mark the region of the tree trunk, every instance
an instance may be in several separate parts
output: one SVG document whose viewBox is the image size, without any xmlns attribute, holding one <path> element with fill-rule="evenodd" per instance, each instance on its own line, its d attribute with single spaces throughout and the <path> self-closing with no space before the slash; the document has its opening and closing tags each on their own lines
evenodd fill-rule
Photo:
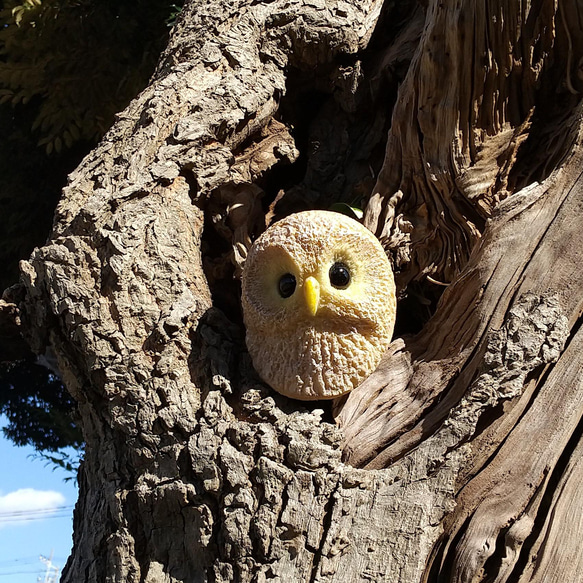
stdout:
<svg viewBox="0 0 583 583">
<path fill-rule="evenodd" d="M 75 516 L 74 549 L 63 575 L 63 582 L 353 582 L 569 582 L 583 579 L 582 534 L 583 360 L 582 304 L 583 154 L 580 101 L 583 49 L 580 2 L 428 1 L 427 5 L 392 1 L 280 0 L 258 2 L 188 1 L 149 87 L 122 113 L 102 142 L 71 176 L 58 208 L 50 241 L 21 266 L 25 296 L 19 308 L 23 328 L 34 351 L 55 350 L 66 385 L 77 401 L 87 446 Z M 236 280 L 251 241 L 273 219 L 299 209 L 367 198 L 364 221 L 387 247 L 401 295 L 398 334 L 378 369 L 356 391 L 332 404 L 296 402 L 277 395 L 258 380 L 244 346 Z"/>
</svg>

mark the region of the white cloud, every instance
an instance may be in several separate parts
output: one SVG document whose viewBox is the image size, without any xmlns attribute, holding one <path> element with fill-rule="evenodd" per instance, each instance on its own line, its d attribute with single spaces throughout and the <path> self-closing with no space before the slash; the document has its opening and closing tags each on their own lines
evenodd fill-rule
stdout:
<svg viewBox="0 0 583 583">
<path fill-rule="evenodd" d="M 16 490 L 0 496 L 0 527 L 15 524 L 25 524 L 50 517 L 62 510 L 66 501 L 64 496 L 60 492 L 49 490 L 38 490 L 31 488 L 25 488 Z"/>
</svg>

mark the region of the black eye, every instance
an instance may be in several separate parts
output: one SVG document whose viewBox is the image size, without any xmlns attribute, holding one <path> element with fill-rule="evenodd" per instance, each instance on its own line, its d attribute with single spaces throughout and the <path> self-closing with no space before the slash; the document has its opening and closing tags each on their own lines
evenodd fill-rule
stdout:
<svg viewBox="0 0 583 583">
<path fill-rule="evenodd" d="M 330 268 L 329 275 L 330 283 L 336 288 L 345 288 L 349 285 L 351 278 L 350 272 L 348 268 L 345 264 L 341 263 L 336 263 Z"/>
<path fill-rule="evenodd" d="M 282 298 L 289 298 L 294 292 L 296 288 L 296 280 L 294 276 L 289 273 L 285 273 L 280 279 L 278 285 L 279 294 L 280 294 Z"/>
</svg>

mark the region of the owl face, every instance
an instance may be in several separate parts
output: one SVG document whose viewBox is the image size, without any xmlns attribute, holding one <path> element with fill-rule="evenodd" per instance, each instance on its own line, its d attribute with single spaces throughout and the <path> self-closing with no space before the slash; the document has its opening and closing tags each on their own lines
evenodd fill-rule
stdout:
<svg viewBox="0 0 583 583">
<path fill-rule="evenodd" d="M 352 390 L 374 370 L 391 339 L 395 314 L 395 289 L 391 266 L 381 246 L 372 233 L 355 221 L 337 213 L 322 211 L 307 211 L 290 216 L 269 228 L 255 243 L 250 251 L 243 271 L 242 292 L 243 315 L 247 330 L 246 342 L 255 367 L 260 376 L 277 391 L 290 397 L 307 400 L 333 398 Z"/>
</svg>

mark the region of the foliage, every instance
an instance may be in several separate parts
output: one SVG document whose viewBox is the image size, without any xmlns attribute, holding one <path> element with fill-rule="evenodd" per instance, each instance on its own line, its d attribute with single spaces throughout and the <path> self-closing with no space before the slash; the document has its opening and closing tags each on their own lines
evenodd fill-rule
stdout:
<svg viewBox="0 0 583 583">
<path fill-rule="evenodd" d="M 0 103 L 23 104 L 34 103 L 37 110 L 31 129 L 38 131 L 39 144 L 44 146 L 48 154 L 58 152 L 80 140 L 96 141 L 110 126 L 115 116 L 145 85 L 167 36 L 167 22 L 176 17 L 179 6 L 167 1 L 135 0 L 6 0 L 0 14 Z"/>
<path fill-rule="evenodd" d="M 17 445 L 30 445 L 39 450 L 54 452 L 69 446 L 80 448 L 83 442 L 82 435 L 72 419 L 71 413 L 74 409 L 74 402 L 57 376 L 49 372 L 46 368 L 30 360 L 0 365 L 0 413 L 8 417 L 8 425 L 4 429 L 5 435 Z"/>
<path fill-rule="evenodd" d="M 7 0 L 0 7 L 0 177 L 0 292 L 18 281 L 18 261 L 27 257 L 35 246 L 43 244 L 50 230 L 54 210 L 67 175 L 110 126 L 114 118 L 147 83 L 167 39 L 169 28 L 181 10 L 181 0 Z M 71 417 L 74 403 L 57 377 L 31 361 L 0 365 L 0 412 L 8 416 L 9 424 L 3 431 L 14 443 L 33 445 L 51 464 L 73 468 L 76 462 L 61 448 L 71 446 L 79 450 L 83 440 Z"/>
<path fill-rule="evenodd" d="M 45 451 L 41 451 L 30 457 L 44 459 L 48 465 L 52 465 L 53 469 L 60 468 L 69 474 L 64 480 L 65 481 L 77 480 L 77 474 L 83 455 L 83 445 L 80 445 L 78 448 L 71 451 L 62 450 L 52 453 L 48 453 Z"/>
<path fill-rule="evenodd" d="M 54 155 L 48 158 L 43 150 L 36 146 L 36 141 L 29 131 L 33 114 L 29 108 L 20 107 L 15 109 L 9 106 L 0 106 L 0 204 L 0 288 L 0 292 L 18 281 L 18 261 L 27 257 L 35 246 L 43 245 L 51 226 L 52 217 L 60 189 L 65 182 L 67 174 L 77 164 L 84 152 L 80 144 L 58 156 Z"/>
<path fill-rule="evenodd" d="M 120 111 L 146 84 L 166 40 L 169 28 L 180 10 L 180 4 L 154 0 L 120 1 L 106 0 L 6 0 L 0 10 L 0 102 L 0 202 L 0 292 L 18 280 L 18 261 L 28 256 L 34 247 L 43 244 L 50 229 L 54 209 L 67 175 L 79 162 L 112 123 L 115 112 Z M 38 142 L 44 149 L 36 148 Z"/>
</svg>

